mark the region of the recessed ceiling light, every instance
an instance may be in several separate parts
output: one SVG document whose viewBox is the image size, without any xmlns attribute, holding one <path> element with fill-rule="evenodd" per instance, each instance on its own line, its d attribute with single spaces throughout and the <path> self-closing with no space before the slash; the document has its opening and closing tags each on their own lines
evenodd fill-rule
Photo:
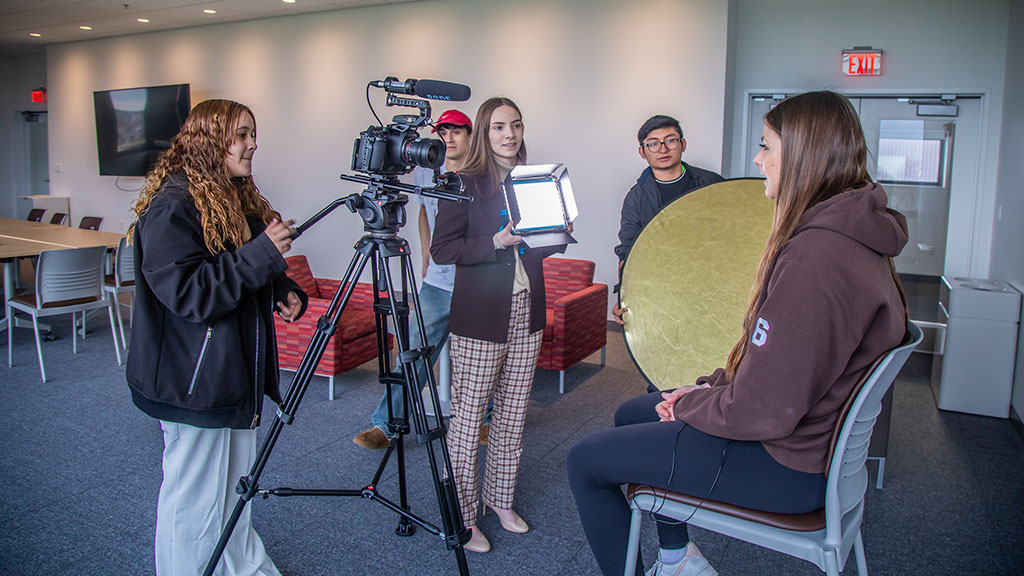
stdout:
<svg viewBox="0 0 1024 576">
<path fill-rule="evenodd" d="M 284 3 L 287 3 L 292 4 L 296 2 L 296 0 L 283 0 Z"/>
<path fill-rule="evenodd" d="M 40 37 L 43 36 L 39 33 L 30 33 L 29 35 L 32 37 Z"/>
<path fill-rule="evenodd" d="M 215 14 L 216 12 L 216 10 L 212 9 L 204 9 L 203 12 L 207 14 Z"/>
<path fill-rule="evenodd" d="M 86 26 L 84 25 L 79 27 L 81 30 L 85 30 L 88 31 L 94 29 L 90 26 Z"/>
<path fill-rule="evenodd" d="M 150 19 L 146 18 L 138 18 L 137 21 L 141 23 L 149 23 L 150 21 Z"/>
</svg>

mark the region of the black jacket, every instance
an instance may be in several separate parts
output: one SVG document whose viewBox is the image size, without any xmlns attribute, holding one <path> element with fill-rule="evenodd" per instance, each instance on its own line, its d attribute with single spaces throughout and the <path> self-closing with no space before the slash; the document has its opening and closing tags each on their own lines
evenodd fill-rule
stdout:
<svg viewBox="0 0 1024 576">
<path fill-rule="evenodd" d="M 265 224 L 257 218 L 247 218 L 253 238 L 241 247 L 213 254 L 205 246 L 202 227 L 184 175 L 171 176 L 136 225 L 134 240 L 136 295 L 131 347 L 128 359 L 127 379 L 135 406 L 155 418 L 206 428 L 253 428 L 258 425 L 264 393 L 279 403 L 277 352 L 272 314 L 275 303 L 292 291 L 299 293 L 304 309 L 308 300 L 297 284 L 284 274 L 288 264 L 264 232 Z"/>
<path fill-rule="evenodd" d="M 456 270 L 450 316 L 451 332 L 460 336 L 492 342 L 506 343 L 511 313 L 515 268 L 515 249 L 523 249 L 520 258 L 529 279 L 531 299 L 531 332 L 543 329 L 546 321 L 543 264 L 544 257 L 565 251 L 565 245 L 531 249 L 524 244 L 499 250 L 494 249 L 493 236 L 507 224 L 507 218 L 501 215 L 506 206 L 500 190 L 488 193 L 479 189 L 484 180 L 463 175 L 465 193 L 474 197 L 474 202 L 440 202 L 430 252 L 436 264 L 456 264 Z"/>
<path fill-rule="evenodd" d="M 643 229 L 658 213 L 663 208 L 660 193 L 652 170 L 649 166 L 641 174 L 636 183 L 628 192 L 622 205 L 619 235 L 620 243 L 613 249 L 620 261 L 625 260 L 635 241 Z M 686 171 L 694 176 L 695 187 L 687 192 L 725 180 L 719 174 L 683 163 Z"/>
</svg>

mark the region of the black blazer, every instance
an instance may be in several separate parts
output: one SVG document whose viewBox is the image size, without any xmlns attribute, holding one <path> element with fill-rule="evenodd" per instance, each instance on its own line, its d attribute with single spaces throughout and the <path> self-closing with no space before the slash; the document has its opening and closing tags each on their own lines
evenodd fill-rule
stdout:
<svg viewBox="0 0 1024 576">
<path fill-rule="evenodd" d="M 452 334 L 493 342 L 506 343 L 510 318 L 515 270 L 514 250 L 523 249 L 520 256 L 529 279 L 531 299 L 531 332 L 543 329 L 545 324 L 545 297 L 542 260 L 546 257 L 565 250 L 565 245 L 532 249 L 523 244 L 499 250 L 494 249 L 493 236 L 507 224 L 508 218 L 502 214 L 506 206 L 500 190 L 481 191 L 480 186 L 486 186 L 486 178 L 475 178 L 462 175 L 466 194 L 475 197 L 473 202 L 440 202 L 431 244 L 431 255 L 437 264 L 456 264 L 456 273 L 451 305 L 450 326 Z"/>
</svg>

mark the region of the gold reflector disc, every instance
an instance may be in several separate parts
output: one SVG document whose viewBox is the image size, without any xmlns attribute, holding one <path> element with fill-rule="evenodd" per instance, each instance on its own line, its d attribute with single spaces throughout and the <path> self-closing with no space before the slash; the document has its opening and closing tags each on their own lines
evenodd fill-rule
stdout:
<svg viewBox="0 0 1024 576">
<path fill-rule="evenodd" d="M 697 378 L 724 366 L 729 353 L 742 332 L 743 317 L 752 295 L 758 262 L 770 232 L 774 203 L 765 197 L 764 181 L 759 179 L 734 179 L 708 186 L 687 194 L 668 205 L 644 228 L 634 244 L 624 266 L 620 290 L 621 305 L 628 309 L 623 315 L 627 348 L 639 370 L 649 382 L 659 389 L 670 389 L 694 383 Z"/>
</svg>

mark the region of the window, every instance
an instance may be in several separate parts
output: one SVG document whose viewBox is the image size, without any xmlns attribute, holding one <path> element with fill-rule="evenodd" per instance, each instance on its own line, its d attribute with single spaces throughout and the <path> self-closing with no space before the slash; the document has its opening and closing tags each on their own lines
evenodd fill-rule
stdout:
<svg viewBox="0 0 1024 576">
<path fill-rule="evenodd" d="M 945 169 L 945 132 L 927 131 L 923 120 L 881 120 L 878 150 L 876 180 L 880 183 L 911 185 L 944 186 Z"/>
</svg>

